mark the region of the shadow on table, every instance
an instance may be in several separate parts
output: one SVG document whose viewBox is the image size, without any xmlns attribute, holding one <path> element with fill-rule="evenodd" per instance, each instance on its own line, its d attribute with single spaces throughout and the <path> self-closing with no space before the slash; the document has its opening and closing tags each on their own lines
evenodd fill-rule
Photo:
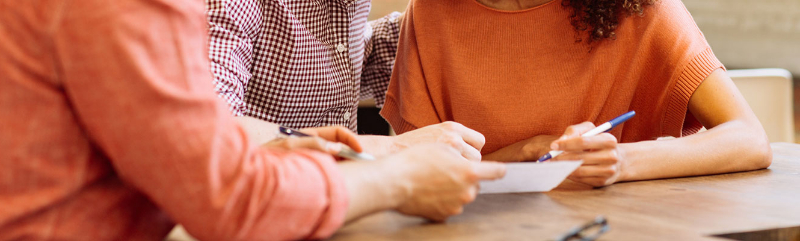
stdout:
<svg viewBox="0 0 800 241">
<path fill-rule="evenodd" d="M 771 229 L 765 230 L 744 232 L 724 234 L 714 235 L 712 236 L 736 240 L 747 241 L 765 240 L 782 241 L 800 241 L 800 226 L 794 227 Z"/>
</svg>

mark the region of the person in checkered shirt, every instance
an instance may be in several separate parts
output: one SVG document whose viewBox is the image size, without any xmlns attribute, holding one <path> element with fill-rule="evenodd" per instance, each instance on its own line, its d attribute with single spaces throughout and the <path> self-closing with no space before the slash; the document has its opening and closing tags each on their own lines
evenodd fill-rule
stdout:
<svg viewBox="0 0 800 241">
<path fill-rule="evenodd" d="M 304 128 L 337 125 L 356 131 L 357 102 L 362 99 L 375 99 L 379 108 L 383 105 L 394 61 L 399 33 L 399 19 L 403 16 L 396 12 L 373 22 L 366 21 L 372 4 L 369 0 L 291 1 L 286 0 L 242 1 L 220 0 L 206 0 L 209 25 L 211 67 L 218 96 L 227 101 L 231 111 L 249 132 L 256 133 L 260 141 L 267 141 L 273 138 L 278 125 L 294 128 Z M 431 126 L 394 137 L 378 136 L 358 136 L 366 151 L 376 155 L 391 153 L 412 145 L 425 142 L 443 142 L 459 149 L 464 157 L 479 161 L 484 140 L 482 135 L 457 123 L 446 123 Z"/>
</svg>

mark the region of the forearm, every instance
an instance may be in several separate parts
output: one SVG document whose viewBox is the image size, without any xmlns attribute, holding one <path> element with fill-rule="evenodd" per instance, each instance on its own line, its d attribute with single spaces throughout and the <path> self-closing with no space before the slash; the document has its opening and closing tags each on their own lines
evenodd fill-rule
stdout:
<svg viewBox="0 0 800 241">
<path fill-rule="evenodd" d="M 384 156 L 398 151 L 403 148 L 398 148 L 392 140 L 397 137 L 390 136 L 368 135 L 358 135 L 357 139 L 362 146 L 365 153 L 371 154 L 377 157 Z"/>
<path fill-rule="evenodd" d="M 540 135 L 517 142 L 502 148 L 492 153 L 483 156 L 483 160 L 487 160 L 509 162 L 530 161 L 535 160 L 549 151 L 550 151 L 550 144 L 559 137 L 556 136 L 548 135 Z"/>
<path fill-rule="evenodd" d="M 703 132 L 686 137 L 667 140 L 647 141 L 620 145 L 621 154 L 627 161 L 622 168 L 621 181 L 629 181 L 676 177 L 704 175 L 753 170 L 768 167 L 771 162 L 772 155 L 767 139 L 759 129 L 743 121 L 729 121 Z"/>
<path fill-rule="evenodd" d="M 393 209 L 399 206 L 406 196 L 403 187 L 398 169 L 385 164 L 391 160 L 382 160 L 377 162 L 367 161 L 349 161 L 340 163 L 339 167 L 345 178 L 345 183 L 348 194 L 348 206 L 345 218 L 345 223 L 350 222 L 369 214 L 389 209 Z"/>
<path fill-rule="evenodd" d="M 258 119 L 251 117 L 239 116 L 235 118 L 236 120 L 243 129 L 247 132 L 249 137 L 253 143 L 262 144 L 270 141 L 276 138 L 278 134 L 277 132 L 279 125 Z"/>
<path fill-rule="evenodd" d="M 497 150 L 489 154 L 483 155 L 483 160 L 488 160 L 506 162 L 516 162 L 525 161 L 524 152 L 525 146 L 526 146 L 524 142 L 518 142 L 510 145 Z"/>
</svg>

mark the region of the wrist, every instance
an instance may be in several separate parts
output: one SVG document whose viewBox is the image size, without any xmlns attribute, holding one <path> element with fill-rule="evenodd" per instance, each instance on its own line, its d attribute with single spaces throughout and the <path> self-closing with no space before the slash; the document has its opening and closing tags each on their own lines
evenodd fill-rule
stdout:
<svg viewBox="0 0 800 241">
<path fill-rule="evenodd" d="M 412 176 L 413 174 L 413 170 L 407 166 L 407 162 L 393 157 L 389 157 L 381 161 L 385 163 L 380 166 L 381 172 L 386 178 L 382 179 L 386 181 L 383 186 L 385 188 L 385 195 L 391 208 L 395 209 L 402 205 L 411 195 L 413 189 L 414 183 Z"/>
<path fill-rule="evenodd" d="M 403 145 L 399 142 L 400 136 L 387 136 L 382 139 L 382 140 L 384 148 L 387 154 L 396 153 L 408 147 L 409 146 Z"/>
<path fill-rule="evenodd" d="M 631 154 L 635 155 L 635 151 L 630 148 L 632 146 L 629 144 L 619 144 L 617 151 L 619 163 L 619 176 L 617 182 L 635 180 L 634 176 L 635 168 L 632 164 L 631 158 Z"/>
<path fill-rule="evenodd" d="M 384 156 L 396 152 L 394 149 L 394 137 L 387 136 L 369 135 L 358 135 L 357 137 L 359 142 L 362 146 L 365 152 L 373 155 L 377 157 Z"/>
<path fill-rule="evenodd" d="M 385 210 L 396 209 L 405 202 L 410 195 L 404 179 L 400 169 L 394 167 L 395 164 L 389 159 L 384 158 L 377 161 L 346 161 L 338 163 L 340 170 L 342 170 L 346 187 L 348 192 L 348 206 L 346 216 L 346 223 L 367 215 Z"/>
</svg>

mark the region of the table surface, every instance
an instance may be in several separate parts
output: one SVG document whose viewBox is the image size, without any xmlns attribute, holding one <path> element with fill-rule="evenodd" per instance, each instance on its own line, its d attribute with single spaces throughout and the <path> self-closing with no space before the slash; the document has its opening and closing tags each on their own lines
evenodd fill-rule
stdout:
<svg viewBox="0 0 800 241">
<path fill-rule="evenodd" d="M 611 228 L 599 240 L 728 240 L 710 236 L 717 234 L 800 226 L 800 145 L 788 143 L 773 143 L 773 163 L 768 169 L 746 172 L 706 176 L 621 183 L 597 189 L 566 182 L 553 191 L 545 193 L 501 194 L 479 195 L 474 202 L 466 206 L 463 214 L 450 218 L 446 223 L 431 223 L 420 218 L 410 217 L 389 211 L 366 217 L 343 227 L 330 240 L 419 240 L 424 239 L 447 240 L 550 240 L 555 239 L 575 226 L 582 225 L 598 215 L 605 215 Z"/>
</svg>

